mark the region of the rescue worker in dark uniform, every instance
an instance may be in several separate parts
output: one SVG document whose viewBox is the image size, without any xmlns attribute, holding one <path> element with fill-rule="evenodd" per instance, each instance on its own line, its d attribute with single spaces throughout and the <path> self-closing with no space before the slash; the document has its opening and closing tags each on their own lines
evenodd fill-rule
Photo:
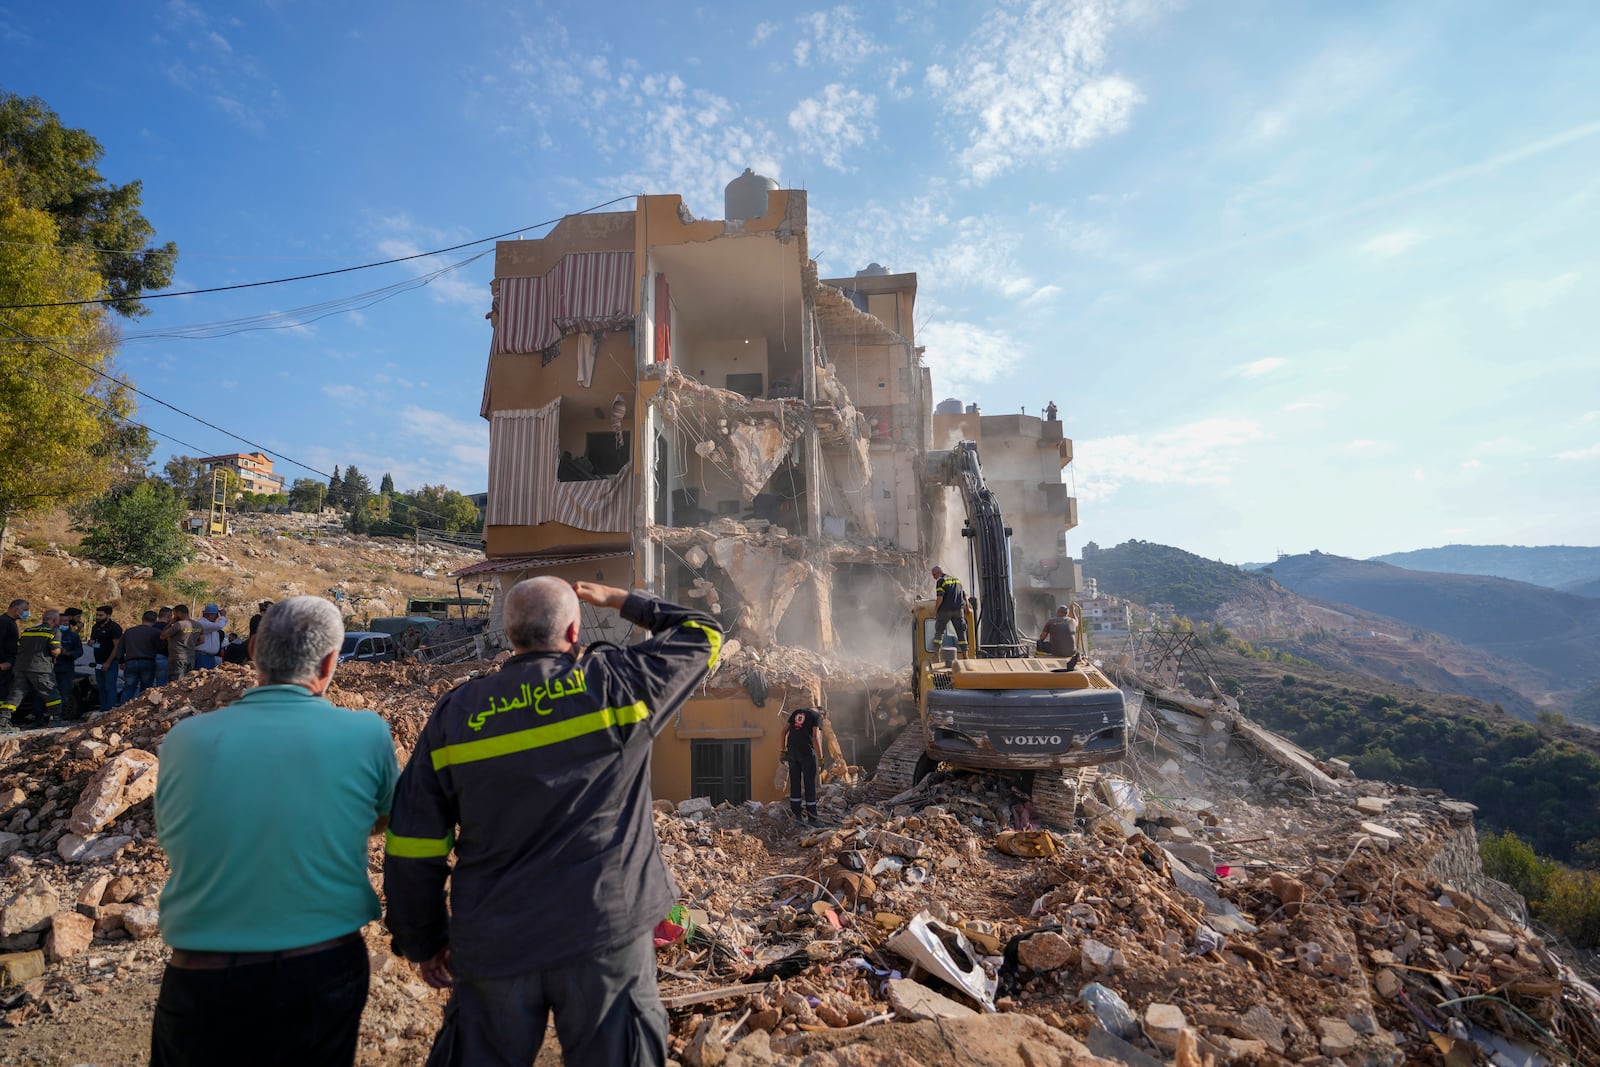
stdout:
<svg viewBox="0 0 1600 1067">
<path fill-rule="evenodd" d="M 607 585 L 542 577 L 519 582 L 506 596 L 505 629 L 515 652 L 498 671 L 464 683 L 442 697 L 424 728 L 397 788 L 385 850 L 386 919 L 396 953 L 418 963 L 428 984 L 454 989 L 428 1065 L 532 1064 L 553 1009 L 564 1063 L 574 1067 L 665 1063 L 668 1020 L 657 991 L 652 930 L 676 902 L 677 889 L 660 856 L 653 820 L 650 774 L 652 743 L 717 659 L 724 637 L 714 617 Z M 613 609 L 654 636 L 625 648 L 579 646 L 580 602 Z"/>
<path fill-rule="evenodd" d="M 1071 617 L 1069 607 L 1059 606 L 1056 610 L 1054 616 L 1047 621 L 1042 629 L 1037 642 L 1038 651 L 1044 655 L 1063 658 L 1075 657 L 1077 653 L 1078 622 Z"/>
<path fill-rule="evenodd" d="M 930 571 L 935 581 L 937 599 L 935 637 L 937 646 L 941 648 L 948 627 L 953 623 L 960 657 L 969 655 L 968 632 L 966 616 L 967 595 L 958 579 L 936 566 Z"/>
<path fill-rule="evenodd" d="M 818 772 L 822 759 L 822 744 L 820 730 L 823 712 L 814 708 L 798 708 L 788 715 L 783 741 L 785 757 L 789 768 L 790 790 L 789 804 L 794 818 L 816 825 L 822 824 L 818 814 L 817 799 Z"/>
<path fill-rule="evenodd" d="M 29 605 L 26 599 L 14 599 L 4 612 L 0 612 L 0 701 L 7 700 L 13 686 L 21 628 L 20 622 L 26 619 Z M 0 732 L 10 732 L 12 711 L 0 711 Z"/>
<path fill-rule="evenodd" d="M 39 725 L 47 725 L 60 714 L 61 699 L 55 683 L 54 663 L 62 648 L 57 630 L 60 613 L 50 608 L 44 612 L 38 624 L 20 632 L 11 690 L 4 703 L 0 703 L 0 724 L 9 726 L 16 709 L 30 692 L 36 694 L 44 705 L 43 720 Z"/>
</svg>

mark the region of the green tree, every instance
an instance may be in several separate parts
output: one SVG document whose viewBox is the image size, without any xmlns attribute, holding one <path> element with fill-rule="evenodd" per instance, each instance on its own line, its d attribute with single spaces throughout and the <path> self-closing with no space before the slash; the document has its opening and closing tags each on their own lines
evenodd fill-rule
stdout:
<svg viewBox="0 0 1600 1067">
<path fill-rule="evenodd" d="M 194 457 L 179 455 L 171 458 L 164 466 L 164 479 L 173 489 L 178 498 L 184 501 L 187 507 L 194 509 L 210 509 L 214 490 L 214 477 L 213 468 Z M 238 472 L 230 468 L 223 468 L 225 498 L 232 504 L 243 493 L 243 482 Z"/>
<path fill-rule="evenodd" d="M 149 437 L 124 423 L 133 406 L 127 388 L 101 375 L 110 369 L 115 337 L 105 310 L 95 305 L 15 308 L 0 314 L 0 522 L 0 536 L 14 517 L 88 500 L 102 493 L 149 453 Z M 61 231 L 48 213 L 25 203 L 19 191 L 19 175 L 0 153 L 0 306 L 94 299 L 104 290 L 91 254 L 61 247 Z"/>
<path fill-rule="evenodd" d="M 373 491 L 370 481 L 356 466 L 351 465 L 346 468 L 343 480 L 344 497 L 352 508 L 363 502 Z"/>
<path fill-rule="evenodd" d="M 479 520 L 477 508 L 467 496 L 442 485 L 432 486 L 425 485 L 409 495 L 414 524 L 447 532 L 471 532 L 479 529 Z"/>
<path fill-rule="evenodd" d="M 327 497 L 330 504 L 335 507 L 340 507 L 343 502 L 344 483 L 339 468 L 336 464 L 327 484 Z"/>
<path fill-rule="evenodd" d="M 316 479 L 302 478 L 295 480 L 290 489 L 288 501 L 293 510 L 301 512 L 315 512 L 320 506 L 326 495 L 326 488 L 323 483 Z"/>
<path fill-rule="evenodd" d="M 379 492 L 385 494 L 391 494 L 395 493 L 395 486 L 391 473 L 385 472 L 381 479 Z"/>
<path fill-rule="evenodd" d="M 79 548 L 86 557 L 105 565 L 148 566 L 157 577 L 164 578 L 175 572 L 192 553 L 191 543 L 181 527 L 187 515 L 185 504 L 164 482 L 149 480 L 102 495 L 74 513 L 73 529 L 85 532 Z"/>
<path fill-rule="evenodd" d="M 97 171 L 104 149 L 86 130 L 64 127 L 58 115 L 41 100 L 7 93 L 0 95 L 0 161 L 16 175 L 16 192 L 24 205 L 47 213 L 57 228 L 59 243 L 84 249 L 92 258 L 90 266 L 101 279 L 103 292 L 116 312 L 127 317 L 142 315 L 148 310 L 139 299 L 143 293 L 169 285 L 178 255 L 175 243 L 153 246 L 154 226 L 140 213 L 142 184 L 137 181 L 115 186 Z"/>
</svg>

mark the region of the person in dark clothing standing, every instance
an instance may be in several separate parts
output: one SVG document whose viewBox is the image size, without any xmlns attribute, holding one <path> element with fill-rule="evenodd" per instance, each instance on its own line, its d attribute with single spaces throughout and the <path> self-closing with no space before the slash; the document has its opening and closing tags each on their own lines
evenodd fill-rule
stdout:
<svg viewBox="0 0 1600 1067">
<path fill-rule="evenodd" d="M 54 664 L 55 682 L 62 699 L 62 717 L 67 720 L 77 720 L 83 717 L 74 693 L 77 660 L 83 654 L 84 646 L 81 636 L 82 622 L 82 611 L 74 608 L 63 612 L 58 628 L 61 651 Z"/>
<path fill-rule="evenodd" d="M 789 767 L 790 789 L 789 801 L 792 814 L 797 819 L 820 825 L 817 804 L 818 771 L 822 760 L 822 744 L 819 730 L 824 712 L 813 708 L 797 708 L 788 715 L 784 737 L 784 754 Z"/>
<path fill-rule="evenodd" d="M 27 617 L 29 605 L 25 599 L 14 599 L 4 612 L 0 612 L 0 701 L 5 700 L 10 694 L 13 684 L 21 629 L 19 622 Z M 0 731 L 8 731 L 11 723 L 10 712 L 0 713 Z"/>
<path fill-rule="evenodd" d="M 0 727 L 9 727 L 14 712 L 29 693 L 36 694 L 44 705 L 43 718 L 39 725 L 46 725 L 60 714 L 61 699 L 55 683 L 54 662 L 61 650 L 58 631 L 59 613 L 51 609 L 45 611 L 38 624 L 22 631 L 19 635 L 12 686 L 9 694 L 0 705 Z"/>
<path fill-rule="evenodd" d="M 143 612 L 141 624 L 126 629 L 114 651 L 114 658 L 119 662 L 121 673 L 119 703 L 132 699 L 156 683 L 157 657 L 165 647 L 160 636 L 162 628 L 157 624 L 158 614 L 154 609 Z"/>
<path fill-rule="evenodd" d="M 943 571 L 941 567 L 935 566 L 930 571 L 935 580 L 937 597 L 935 635 L 936 640 L 941 648 L 948 628 L 953 624 L 957 641 L 959 655 L 966 656 L 969 650 L 966 612 L 967 596 L 959 580 Z"/>
<path fill-rule="evenodd" d="M 652 929 L 673 905 L 678 891 L 659 853 L 651 806 L 650 771 L 653 742 L 718 658 L 724 637 L 714 617 L 635 592 L 600 584 L 541 577 L 519 582 L 505 597 L 505 631 L 515 650 L 498 671 L 464 683 L 440 698 L 399 781 L 385 849 L 386 920 L 396 953 L 420 964 L 424 981 L 453 991 L 428 1067 L 534 1063 L 553 1009 L 564 1062 L 572 1067 L 664 1064 L 668 1021 L 657 991 Z M 614 610 L 654 636 L 628 647 L 580 650 L 580 602 Z"/>
<path fill-rule="evenodd" d="M 123 627 L 112 619 L 113 610 L 112 606 L 102 605 L 95 610 L 95 621 L 91 630 L 90 639 L 94 651 L 95 669 L 100 710 L 104 712 L 113 709 L 118 703 L 118 664 L 112 657 L 112 653 L 123 632 Z"/>
<path fill-rule="evenodd" d="M 262 619 L 266 611 L 271 607 L 273 602 L 269 600 L 265 600 L 258 603 L 258 612 L 252 616 L 249 622 L 248 637 L 254 637 L 258 630 Z"/>
</svg>

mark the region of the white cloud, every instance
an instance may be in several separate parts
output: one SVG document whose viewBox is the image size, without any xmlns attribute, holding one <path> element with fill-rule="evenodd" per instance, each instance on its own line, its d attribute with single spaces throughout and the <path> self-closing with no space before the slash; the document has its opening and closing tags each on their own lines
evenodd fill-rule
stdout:
<svg viewBox="0 0 1600 1067">
<path fill-rule="evenodd" d="M 1586 448 L 1566 451 L 1557 453 L 1555 458 L 1566 461 L 1584 461 L 1596 459 L 1600 459 L 1600 442 Z"/>
<path fill-rule="evenodd" d="M 1239 372 L 1241 377 L 1250 378 L 1260 377 L 1271 373 L 1286 365 L 1286 360 L 1275 357 L 1269 357 L 1254 361 L 1241 368 Z"/>
<path fill-rule="evenodd" d="M 170 37 L 157 37 L 157 47 L 163 50 L 182 43 L 187 46 L 187 56 L 157 55 L 155 61 L 171 83 L 211 105 L 241 127 L 257 134 L 265 130 L 267 121 L 284 111 L 282 94 L 254 57 L 238 54 L 229 40 L 217 29 L 221 26 L 239 27 L 237 20 L 214 18 L 197 5 L 180 0 L 172 0 L 166 6 L 163 25 Z"/>
<path fill-rule="evenodd" d="M 1383 443 L 1374 439 L 1361 438 L 1348 441 L 1344 446 L 1345 450 L 1353 452 L 1374 452 L 1383 448 Z"/>
<path fill-rule="evenodd" d="M 430 453 L 438 458 L 441 469 L 455 468 L 474 472 L 474 478 L 486 478 L 489 444 L 489 428 L 486 422 L 477 418 L 461 419 L 440 411 L 409 405 L 400 412 L 399 428 L 403 436 L 422 453 Z M 459 475 L 455 478 L 458 484 L 479 484 L 471 479 L 462 479 Z"/>
<path fill-rule="evenodd" d="M 362 399 L 368 395 L 367 391 L 351 384 L 324 384 L 321 388 L 322 392 L 332 398 L 343 401 L 352 401 Z"/>
<path fill-rule="evenodd" d="M 826 86 L 820 96 L 803 99 L 788 115 L 788 124 L 795 134 L 799 148 L 803 151 L 820 157 L 825 165 L 836 170 L 846 170 L 845 154 L 848 149 L 859 146 L 876 137 L 877 129 L 874 120 L 877 100 L 874 96 L 834 83 Z"/>
<path fill-rule="evenodd" d="M 921 252 L 919 273 L 935 288 L 953 292 L 963 289 L 979 289 L 993 291 L 1012 299 L 1025 300 L 1043 299 L 1050 295 L 1046 290 L 1060 291 L 1054 286 L 1039 286 L 1021 265 L 1019 259 L 1025 243 L 1022 235 L 1007 228 L 1003 220 L 993 216 L 967 216 L 955 223 L 947 243 L 937 248 Z"/>
<path fill-rule="evenodd" d="M 807 66 L 813 56 L 818 63 L 849 67 L 860 63 L 873 54 L 882 51 L 882 47 L 860 28 L 854 10 L 844 6 L 837 6 L 831 10 L 815 12 L 802 16 L 797 20 L 811 35 L 797 42 L 794 54 L 798 65 Z"/>
<path fill-rule="evenodd" d="M 1307 62 L 1297 65 L 1293 76 L 1287 85 L 1273 88 L 1271 105 L 1260 111 L 1250 123 L 1248 134 L 1253 141 L 1270 141 L 1292 131 L 1304 130 L 1308 125 L 1346 109 L 1375 91 L 1387 80 L 1403 58 L 1399 53 L 1377 47 L 1354 48 L 1341 44 L 1327 48 Z"/>
<path fill-rule="evenodd" d="M 1426 480 L 1425 473 L 1421 467 L 1413 469 L 1413 480 L 1417 482 L 1422 482 Z"/>
<path fill-rule="evenodd" d="M 1139 483 L 1161 485 L 1228 485 L 1232 471 L 1240 450 L 1267 437 L 1259 424 L 1252 419 L 1220 417 L 1188 423 L 1148 435 L 1127 434 L 1082 441 L 1075 446 L 1074 466 L 1079 494 L 1086 501 L 1107 500 L 1125 485 Z"/>
<path fill-rule="evenodd" d="M 1485 468 L 1485 464 L 1482 460 L 1475 458 L 1470 458 L 1461 462 L 1460 466 L 1463 471 L 1474 472 L 1479 471 Z"/>
<path fill-rule="evenodd" d="M 1005 332 L 966 322 L 937 320 L 927 324 L 918 331 L 918 341 L 926 347 L 925 360 L 931 371 L 936 390 L 943 394 L 959 395 L 977 385 L 993 381 L 1009 371 L 1018 362 L 1021 349 L 1017 341 Z"/>
<path fill-rule="evenodd" d="M 1579 421 L 1585 423 L 1600 421 L 1600 410 L 1588 411 L 1581 415 Z"/>
<path fill-rule="evenodd" d="M 416 224 L 405 216 L 380 219 L 377 226 L 392 233 L 378 240 L 377 249 L 387 259 L 415 256 L 424 250 L 422 241 L 429 247 L 440 247 L 455 243 L 461 237 Z M 456 269 L 431 278 L 425 287 L 436 302 L 457 305 L 482 313 L 488 310 L 491 299 L 486 282 L 469 274 L 466 269 Z M 430 256 L 410 260 L 401 266 L 419 278 L 435 274 L 459 261 L 449 257 Z"/>
<path fill-rule="evenodd" d="M 912 70 L 911 62 L 904 60 L 899 60 L 889 65 L 887 87 L 890 94 L 894 99 L 901 100 L 908 99 L 914 95 L 915 90 L 910 84 L 902 84 Z"/>
<path fill-rule="evenodd" d="M 1025 6 L 1017 2 L 991 11 L 957 63 L 927 68 L 927 83 L 941 95 L 950 114 L 965 120 L 967 145 L 958 158 L 968 179 L 980 185 L 1016 167 L 1035 161 L 1050 163 L 1063 154 L 1125 129 L 1143 94 L 1129 79 L 1105 71 L 1108 40 L 1121 15 L 1113 0 L 1072 0 L 1066 3 L 1031 0 Z"/>
<path fill-rule="evenodd" d="M 763 44 L 774 35 L 779 28 L 779 23 L 768 20 L 758 23 L 752 32 L 749 42 L 750 46 L 757 46 Z"/>
<path fill-rule="evenodd" d="M 1330 406 L 1327 402 L 1318 400 L 1303 400 L 1284 404 L 1281 410 L 1286 413 L 1291 413 L 1303 411 L 1309 411 L 1324 410 Z"/>
<path fill-rule="evenodd" d="M 1408 229 L 1379 234 L 1362 243 L 1361 250 L 1376 259 L 1387 259 L 1401 255 L 1419 243 L 1423 238 L 1419 231 Z"/>
<path fill-rule="evenodd" d="M 1566 296 L 1582 278 L 1581 272 L 1567 271 L 1548 278 L 1515 280 L 1502 285 L 1498 293 L 1499 302 L 1512 316 L 1520 318 L 1530 313 L 1550 307 Z"/>
</svg>

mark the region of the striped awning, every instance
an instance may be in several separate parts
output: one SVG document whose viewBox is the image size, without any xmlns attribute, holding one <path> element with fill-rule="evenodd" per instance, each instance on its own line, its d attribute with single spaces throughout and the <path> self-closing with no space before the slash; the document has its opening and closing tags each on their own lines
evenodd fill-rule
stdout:
<svg viewBox="0 0 1600 1067">
<path fill-rule="evenodd" d="M 632 325 L 635 302 L 634 257 L 632 251 L 568 253 L 545 275 L 496 279 L 496 318 L 491 352 L 496 354 L 540 352 L 556 343 L 565 334 L 622 329 Z"/>
<path fill-rule="evenodd" d="M 493 573 L 545 569 L 600 560 L 632 556 L 631 550 L 578 555 L 556 556 L 527 556 L 484 560 L 448 573 L 452 577 L 463 577 Z"/>
</svg>

